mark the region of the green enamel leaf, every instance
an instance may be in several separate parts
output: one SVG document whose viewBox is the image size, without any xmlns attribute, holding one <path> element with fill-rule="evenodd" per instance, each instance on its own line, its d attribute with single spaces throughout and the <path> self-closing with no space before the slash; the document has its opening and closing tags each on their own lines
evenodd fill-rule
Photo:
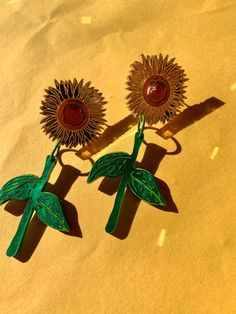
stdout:
<svg viewBox="0 0 236 314">
<path fill-rule="evenodd" d="M 62 209 L 61 203 L 58 197 L 55 195 L 51 193 L 47 192 L 41 192 L 37 198 L 36 202 L 37 202 L 36 206 L 35 207 L 36 212 L 41 221 L 47 225 L 61 231 L 65 231 L 67 232 L 69 231 L 69 227 L 63 214 Z"/>
<path fill-rule="evenodd" d="M 151 204 L 165 206 L 166 204 L 164 199 L 156 184 L 155 180 L 152 174 L 148 171 L 140 168 L 136 168 L 130 175 L 129 179 L 128 184 L 129 187 L 136 196 L 145 201 Z"/>
<path fill-rule="evenodd" d="M 22 175 L 24 176 L 19 176 L 12 179 L 5 184 L 0 191 L 0 204 L 2 204 L 7 201 L 12 199 L 19 200 L 24 200 L 30 197 L 30 194 L 32 190 L 38 183 L 40 179 L 37 176 L 33 175 Z"/>
<path fill-rule="evenodd" d="M 126 163 L 131 160 L 131 156 L 128 154 L 124 152 L 114 152 L 116 153 L 111 153 L 104 156 L 99 159 L 95 162 L 89 175 L 88 178 L 87 182 L 90 183 L 102 176 L 106 176 L 111 177 L 119 176 L 124 174 L 125 170 Z"/>
</svg>

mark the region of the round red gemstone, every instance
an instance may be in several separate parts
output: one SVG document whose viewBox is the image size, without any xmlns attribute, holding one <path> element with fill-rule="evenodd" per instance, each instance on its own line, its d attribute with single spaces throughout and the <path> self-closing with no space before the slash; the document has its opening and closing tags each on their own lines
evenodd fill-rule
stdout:
<svg viewBox="0 0 236 314">
<path fill-rule="evenodd" d="M 153 75 L 148 78 L 144 83 L 143 88 L 143 95 L 145 100 L 150 106 L 155 107 L 159 107 L 163 105 L 168 99 L 170 95 L 170 87 L 168 82 L 162 77 L 157 75 Z"/>
<path fill-rule="evenodd" d="M 86 124 L 89 118 L 89 112 L 87 107 L 81 100 L 72 98 L 70 99 L 65 99 L 59 106 L 57 112 L 57 116 L 59 121 L 63 127 L 72 131 L 78 130 L 84 127 Z"/>
</svg>

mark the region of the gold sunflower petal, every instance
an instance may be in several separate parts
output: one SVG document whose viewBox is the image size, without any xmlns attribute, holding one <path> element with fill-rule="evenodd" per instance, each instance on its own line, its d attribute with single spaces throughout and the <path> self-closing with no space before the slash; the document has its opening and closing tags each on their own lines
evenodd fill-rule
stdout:
<svg viewBox="0 0 236 314">
<path fill-rule="evenodd" d="M 53 87 L 49 87 L 48 90 L 49 90 L 48 94 L 55 97 L 60 101 L 61 97 L 61 95 L 59 91 L 57 91 L 59 90 Z"/>
<path fill-rule="evenodd" d="M 59 89 L 59 82 L 55 79 L 54 78 L 54 83 L 57 89 L 58 91 Z"/>
<path fill-rule="evenodd" d="M 84 89 L 90 88 L 88 87 L 91 85 L 91 81 L 87 82 L 84 86 Z"/>
<path fill-rule="evenodd" d="M 68 92 L 65 85 L 65 82 L 61 80 L 60 82 L 59 89 L 60 92 L 63 98 L 63 99 L 67 99 L 68 97 Z"/>
</svg>

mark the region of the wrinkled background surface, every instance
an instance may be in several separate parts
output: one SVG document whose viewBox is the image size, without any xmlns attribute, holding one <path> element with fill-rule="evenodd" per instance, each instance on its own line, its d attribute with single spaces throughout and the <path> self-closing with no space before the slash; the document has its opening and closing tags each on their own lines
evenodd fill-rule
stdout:
<svg viewBox="0 0 236 314">
<path fill-rule="evenodd" d="M 149 145 L 143 145 L 138 158 L 148 170 L 152 170 L 168 203 L 165 211 L 137 200 L 127 193 L 117 232 L 114 236 L 105 233 L 104 229 L 113 205 L 118 181 L 100 179 L 90 185 L 85 184 L 87 177 L 79 175 L 90 170 L 91 162 L 80 158 L 74 151 L 64 152 L 62 156 L 64 167 L 58 164 L 52 174 L 48 190 L 54 191 L 62 198 L 66 214 L 73 228 L 71 236 L 44 226 L 35 216 L 32 220 L 23 245 L 17 258 L 7 258 L 5 252 L 16 230 L 25 202 L 11 202 L 0 207 L 0 313 L 109 313 L 177 313 L 235 313 L 235 149 L 236 115 L 235 32 L 236 4 L 234 0 L 150 1 L 97 0 L 79 1 L 54 0 L 50 1 L 10 0 L 0 2 L 1 73 L 0 80 L 1 112 L 0 117 L 0 186 L 17 175 L 30 173 L 40 175 L 43 168 L 45 157 L 55 145 L 41 131 L 39 108 L 44 88 L 53 84 L 53 78 L 62 79 L 84 78 L 103 92 L 108 102 L 106 118 L 110 127 L 130 114 L 124 100 L 126 95 L 125 82 L 129 69 L 129 64 L 138 59 L 140 54 L 170 54 L 185 69 L 188 77 L 187 103 L 195 109 L 188 110 L 177 124 L 169 124 L 161 131 L 173 132 L 175 140 L 164 139 L 153 130 L 147 129 L 144 136 Z M 135 127 L 120 136 L 104 149 L 92 156 L 93 161 L 106 153 L 114 151 L 131 151 Z"/>
</svg>

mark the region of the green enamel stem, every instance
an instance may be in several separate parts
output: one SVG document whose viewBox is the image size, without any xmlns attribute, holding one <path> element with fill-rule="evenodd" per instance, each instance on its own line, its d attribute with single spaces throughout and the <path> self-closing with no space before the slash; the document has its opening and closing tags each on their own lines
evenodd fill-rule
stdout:
<svg viewBox="0 0 236 314">
<path fill-rule="evenodd" d="M 120 209 L 122 201 L 124 197 L 124 193 L 127 185 L 128 180 L 128 176 L 124 175 L 120 183 L 116 197 L 113 209 L 111 213 L 107 224 L 105 228 L 106 232 L 111 233 L 115 230 L 117 225 L 120 212 Z"/>
<path fill-rule="evenodd" d="M 138 127 L 138 132 L 141 134 L 143 134 L 143 132 L 145 125 L 145 118 L 143 114 L 140 118 L 139 116 Z"/>
<path fill-rule="evenodd" d="M 56 144 L 51 154 L 51 157 L 56 157 L 56 159 L 60 150 L 61 140 L 62 139 L 58 139 Z"/>
<path fill-rule="evenodd" d="M 32 204 L 31 199 L 30 199 L 27 204 L 20 222 L 16 233 L 13 239 L 12 240 L 10 245 L 6 253 L 8 257 L 14 256 L 17 254 L 20 248 L 25 234 L 29 223 L 33 214 L 34 210 Z"/>
<path fill-rule="evenodd" d="M 54 168 L 57 162 L 57 158 L 53 156 L 49 155 L 48 155 L 46 159 L 45 166 L 43 172 L 43 173 L 40 179 L 40 183 L 37 186 L 35 190 L 40 191 L 38 190 L 42 190 L 46 183 L 47 183 L 52 171 Z"/>
<path fill-rule="evenodd" d="M 142 115 L 139 120 L 138 125 L 138 132 L 136 132 L 135 137 L 134 145 L 133 150 L 131 155 L 132 157 L 133 162 L 134 164 L 137 158 L 140 147 L 143 141 L 144 135 L 143 131 L 145 124 L 145 119 L 143 115 Z"/>
<path fill-rule="evenodd" d="M 112 211 L 105 229 L 107 233 L 111 233 L 115 231 L 118 221 L 120 212 L 120 208 L 123 200 L 129 177 L 129 176 L 133 169 L 133 166 L 135 162 L 138 155 L 139 150 L 144 138 L 143 130 L 145 122 L 144 118 L 142 115 L 141 122 L 142 124 L 140 128 L 140 123 L 139 121 L 138 128 L 138 132 L 136 132 L 133 150 L 131 155 L 132 157 L 132 161 L 126 171 L 127 171 L 125 175 L 123 176 L 119 186 L 115 201 L 114 206 Z"/>
<path fill-rule="evenodd" d="M 51 154 L 47 156 L 42 176 L 41 177 L 40 181 L 37 185 L 32 191 L 31 196 L 24 211 L 16 233 L 6 253 L 8 257 L 14 256 L 17 254 L 20 248 L 26 232 L 29 223 L 33 214 L 34 210 L 33 206 L 34 202 L 34 199 L 36 199 L 39 193 L 43 189 L 47 182 L 49 178 L 51 173 L 57 162 L 57 156 L 59 152 L 60 146 L 60 141 L 58 141 L 53 150 Z"/>
<path fill-rule="evenodd" d="M 36 194 L 43 189 L 46 184 L 47 183 L 52 171 L 54 168 L 57 162 L 57 156 L 59 152 L 60 148 L 60 140 L 58 140 L 51 154 L 46 157 L 46 160 L 42 176 L 41 175 L 40 181 L 36 188 L 34 190 L 34 195 Z"/>
<path fill-rule="evenodd" d="M 137 158 L 140 147 L 143 141 L 144 136 L 143 133 L 141 134 L 138 132 L 136 132 L 135 136 L 135 140 L 133 150 L 131 156 L 132 156 L 133 164 L 134 164 Z"/>
</svg>

